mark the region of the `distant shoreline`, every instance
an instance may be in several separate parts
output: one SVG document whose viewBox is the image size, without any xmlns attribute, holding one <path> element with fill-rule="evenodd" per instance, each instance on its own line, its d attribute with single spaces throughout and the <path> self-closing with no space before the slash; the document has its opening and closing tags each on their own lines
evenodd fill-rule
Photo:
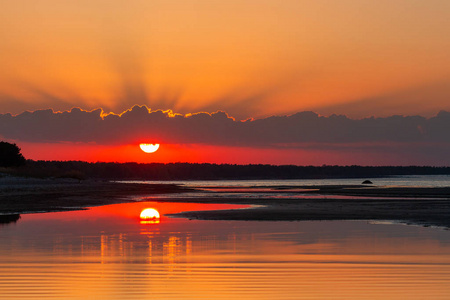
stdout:
<svg viewBox="0 0 450 300">
<path fill-rule="evenodd" d="M 257 206 L 248 209 L 209 211 L 183 212 L 172 216 L 194 219 L 211 220 L 281 221 L 324 220 L 374 220 L 393 221 L 412 224 L 450 228 L 450 187 L 421 188 L 409 187 L 382 187 L 362 185 L 294 186 L 267 187 L 275 192 L 290 195 L 297 193 L 309 195 L 302 198 L 288 197 L 269 199 L 258 199 L 258 197 L 210 197 L 196 198 L 188 196 L 192 192 L 202 192 L 201 190 L 173 184 L 146 184 L 88 180 L 84 181 L 65 179 L 42 179 L 0 178 L 0 216 L 28 213 L 50 212 L 83 209 L 90 207 L 113 204 L 139 201 L 243 204 Z M 214 189 L 208 193 L 229 193 L 233 190 Z M 258 193 L 258 189 L 249 187 L 246 193 Z M 164 193 L 164 197 L 156 196 Z"/>
</svg>

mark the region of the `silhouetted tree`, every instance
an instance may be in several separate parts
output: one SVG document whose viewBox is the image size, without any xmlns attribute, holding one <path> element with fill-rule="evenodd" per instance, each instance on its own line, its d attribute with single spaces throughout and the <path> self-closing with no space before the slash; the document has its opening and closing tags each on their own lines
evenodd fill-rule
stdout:
<svg viewBox="0 0 450 300">
<path fill-rule="evenodd" d="M 0 167 L 11 167 L 20 166 L 24 164 L 25 164 L 25 159 L 21 153 L 21 150 L 15 143 L 13 144 L 6 142 L 1 141 L 0 144 Z"/>
</svg>

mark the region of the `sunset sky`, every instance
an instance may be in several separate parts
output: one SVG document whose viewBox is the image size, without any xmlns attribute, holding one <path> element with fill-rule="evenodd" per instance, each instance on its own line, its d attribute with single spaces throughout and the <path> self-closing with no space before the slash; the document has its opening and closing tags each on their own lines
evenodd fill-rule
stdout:
<svg viewBox="0 0 450 300">
<path fill-rule="evenodd" d="M 313 165 L 331 164 L 392 165 L 450 165 L 450 115 L 441 111 L 450 111 L 450 0 L 339 0 L 335 1 L 269 0 L 88 0 L 0 0 L 0 138 L 20 145 L 26 158 L 54 160 L 169 162 L 259 163 Z M 151 155 L 139 150 L 139 143 L 161 143 L 160 149 Z"/>
</svg>

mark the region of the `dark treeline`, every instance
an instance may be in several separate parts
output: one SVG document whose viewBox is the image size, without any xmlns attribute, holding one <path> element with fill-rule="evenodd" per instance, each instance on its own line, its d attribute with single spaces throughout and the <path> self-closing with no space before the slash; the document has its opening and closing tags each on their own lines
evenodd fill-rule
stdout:
<svg viewBox="0 0 450 300">
<path fill-rule="evenodd" d="M 238 180 L 253 179 L 314 179 L 337 178 L 372 178 L 396 175 L 441 175 L 450 174 L 450 167 L 406 166 L 408 167 L 390 166 L 371 167 L 367 166 L 303 166 L 285 165 L 281 166 L 267 165 L 200 164 L 192 163 L 170 163 L 166 164 L 158 163 L 105 163 L 99 162 L 93 163 L 78 161 L 38 161 L 28 160 L 26 165 L 17 169 L 17 175 L 37 177 L 62 177 L 84 179 L 90 178 L 105 179 L 134 179 L 157 180 L 211 180 L 234 179 Z"/>
<path fill-rule="evenodd" d="M 0 226 L 5 224 L 14 223 L 18 221 L 21 217 L 20 214 L 9 214 L 5 215 L 0 215 Z"/>
</svg>

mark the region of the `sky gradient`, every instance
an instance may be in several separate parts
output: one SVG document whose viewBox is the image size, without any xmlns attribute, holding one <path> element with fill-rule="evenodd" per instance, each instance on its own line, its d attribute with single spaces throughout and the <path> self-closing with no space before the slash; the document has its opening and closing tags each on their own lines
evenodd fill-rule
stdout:
<svg viewBox="0 0 450 300">
<path fill-rule="evenodd" d="M 450 165 L 445 155 L 450 139 L 446 133 L 447 115 L 439 111 L 450 111 L 450 3 L 446 0 L 395 0 L 389 1 L 343 0 L 336 1 L 266 0 L 196 0 L 72 1 L 60 0 L 14 1 L 0 0 L 0 112 L 3 123 L 0 134 L 5 140 L 17 142 L 28 159 L 80 159 L 94 161 L 169 161 L 296 164 L 415 164 Z M 157 109 L 163 118 L 148 125 L 148 120 L 107 129 L 108 120 L 130 115 L 136 104 L 155 118 Z M 85 134 L 84 123 L 77 129 L 76 113 L 102 121 L 103 134 L 95 136 L 99 129 L 93 125 L 91 139 L 73 138 Z M 191 121 L 202 116 L 239 127 L 231 130 L 220 122 L 207 125 L 211 132 L 196 131 L 182 122 L 165 122 L 176 120 Z M 165 143 L 157 153 L 147 156 L 132 147 L 138 142 Z M 58 112 L 73 116 L 62 121 L 56 133 L 45 118 Z M 301 124 L 293 121 L 298 114 L 312 110 L 321 125 L 305 119 Z M 341 131 L 326 129 L 333 114 L 342 115 L 340 120 L 354 125 L 336 125 Z M 357 128 L 372 117 L 378 120 L 366 135 Z M 23 111 L 34 112 L 35 127 L 30 128 Z M 291 120 L 289 127 L 273 123 L 271 116 Z M 15 120 L 16 127 L 4 126 L 9 112 Z M 393 115 L 399 115 L 400 129 L 389 123 Z M 105 129 L 121 134 L 106 139 Z M 180 114 L 178 119 L 168 114 Z"/>
</svg>

